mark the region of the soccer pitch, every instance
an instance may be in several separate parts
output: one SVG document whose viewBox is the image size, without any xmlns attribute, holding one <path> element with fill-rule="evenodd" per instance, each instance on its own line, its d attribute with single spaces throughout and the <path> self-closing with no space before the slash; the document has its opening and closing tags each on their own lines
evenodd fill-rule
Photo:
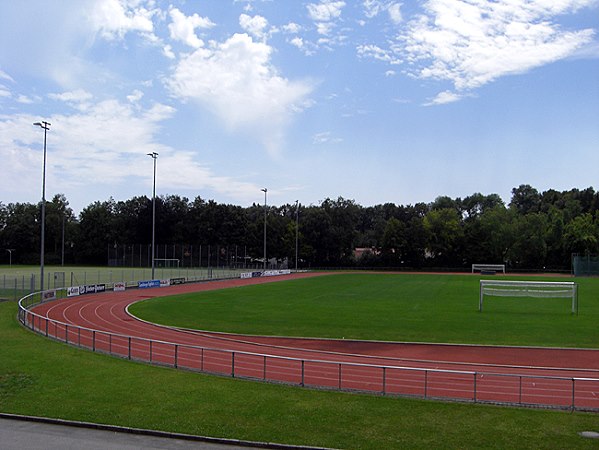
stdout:
<svg viewBox="0 0 599 450">
<path fill-rule="evenodd" d="M 569 300 L 556 298 L 489 298 L 482 313 L 478 311 L 479 280 L 490 277 L 462 275 L 344 273 L 339 274 L 207 292 L 157 298 L 132 305 L 129 309 L 134 315 L 153 322 L 189 328 L 245 334 L 336 338 L 389 341 L 599 348 L 599 278 L 567 279 L 579 283 L 579 315 L 571 314 Z M 557 281 L 550 277 L 534 277 L 535 281 Z M 500 277 L 504 279 L 525 280 L 531 277 Z"/>
</svg>

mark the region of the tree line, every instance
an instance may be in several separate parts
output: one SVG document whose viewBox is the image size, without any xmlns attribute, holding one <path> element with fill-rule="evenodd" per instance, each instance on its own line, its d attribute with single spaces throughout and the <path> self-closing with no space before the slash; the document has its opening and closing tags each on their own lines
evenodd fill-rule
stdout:
<svg viewBox="0 0 599 450">
<path fill-rule="evenodd" d="M 544 270 L 569 270 L 572 253 L 599 254 L 599 194 L 591 187 L 560 192 L 552 189 L 540 193 L 528 184 L 512 189 L 511 201 L 507 204 L 496 194 L 485 195 L 477 193 L 464 198 L 439 197 L 433 202 L 403 206 L 389 203 L 365 207 L 342 197 L 335 199 L 328 198 L 316 205 L 287 204 L 280 206 L 254 204 L 248 207 L 218 203 L 198 197 L 192 200 L 176 195 L 156 197 L 156 245 L 235 246 L 244 247 L 244 253 L 256 259 L 262 258 L 265 209 L 267 230 L 267 257 L 294 264 L 297 235 L 299 267 L 327 267 L 466 268 L 473 263 L 506 263 L 511 269 Z M 124 201 L 109 200 L 92 202 L 76 217 L 64 195 L 58 194 L 46 203 L 46 264 L 107 264 L 107 245 L 150 244 L 152 229 L 152 200 L 144 195 Z M 0 261 L 7 264 L 10 256 L 14 264 L 39 264 L 41 204 L 0 203 Z"/>
</svg>

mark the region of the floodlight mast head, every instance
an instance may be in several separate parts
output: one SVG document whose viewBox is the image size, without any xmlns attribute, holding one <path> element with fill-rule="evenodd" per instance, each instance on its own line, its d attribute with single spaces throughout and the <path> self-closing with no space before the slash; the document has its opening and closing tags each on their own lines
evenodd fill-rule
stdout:
<svg viewBox="0 0 599 450">
<path fill-rule="evenodd" d="M 37 122 L 33 123 L 34 126 L 38 126 L 47 131 L 49 128 L 51 124 L 49 122 L 43 121 L 41 122 Z"/>
</svg>

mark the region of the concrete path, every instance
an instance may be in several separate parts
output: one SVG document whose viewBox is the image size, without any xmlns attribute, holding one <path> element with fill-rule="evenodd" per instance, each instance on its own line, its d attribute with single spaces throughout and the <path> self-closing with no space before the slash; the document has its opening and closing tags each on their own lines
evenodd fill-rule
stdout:
<svg viewBox="0 0 599 450">
<path fill-rule="evenodd" d="M 261 447 L 260 445 L 239 445 L 235 443 L 225 444 L 187 440 L 174 438 L 150 436 L 129 433 L 69 426 L 64 425 L 0 418 L 0 449 L 5 450 L 77 450 L 81 449 L 92 450 L 131 450 L 154 449 L 179 450 L 193 449 L 200 450 L 231 450 Z"/>
</svg>

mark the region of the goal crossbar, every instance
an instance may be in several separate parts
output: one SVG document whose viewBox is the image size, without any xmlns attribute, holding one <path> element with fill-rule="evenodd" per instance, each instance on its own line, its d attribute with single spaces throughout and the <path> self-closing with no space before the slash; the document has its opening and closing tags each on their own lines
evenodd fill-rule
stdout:
<svg viewBox="0 0 599 450">
<path fill-rule="evenodd" d="M 572 301 L 572 313 L 578 314 L 578 285 L 574 282 L 553 282 L 531 281 L 490 280 L 480 280 L 479 301 L 479 313 L 483 308 L 483 300 L 485 295 L 490 296 L 517 297 L 552 298 L 570 298 Z"/>
</svg>

